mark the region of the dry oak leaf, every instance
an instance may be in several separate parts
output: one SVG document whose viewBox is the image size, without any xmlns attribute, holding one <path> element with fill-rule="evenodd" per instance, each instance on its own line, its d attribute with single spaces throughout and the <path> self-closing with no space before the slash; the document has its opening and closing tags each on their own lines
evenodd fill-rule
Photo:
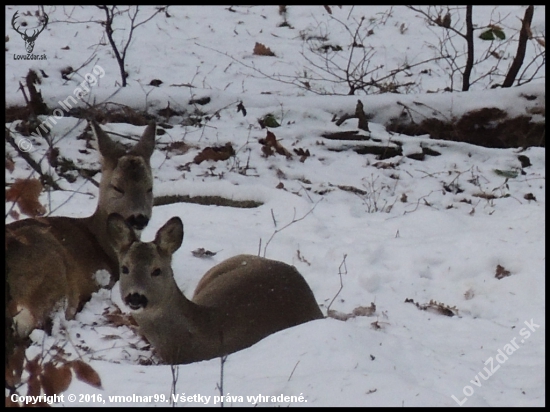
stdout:
<svg viewBox="0 0 550 412">
<path fill-rule="evenodd" d="M 80 360 L 75 360 L 70 362 L 70 365 L 75 373 L 77 378 L 82 381 L 96 388 L 102 389 L 101 379 L 98 374 L 91 366 Z"/>
<path fill-rule="evenodd" d="M 199 164 L 206 160 L 221 161 L 226 160 L 235 155 L 235 152 L 230 142 L 227 142 L 224 146 L 214 147 L 207 147 L 198 154 L 194 159 L 194 163 Z"/>
<path fill-rule="evenodd" d="M 190 253 L 194 254 L 193 255 L 193 256 L 201 258 L 216 256 L 217 252 L 213 252 L 205 249 L 203 248 L 198 248 Z"/>
<path fill-rule="evenodd" d="M 6 200 L 8 201 L 17 202 L 21 212 L 26 215 L 32 217 L 40 216 L 46 213 L 45 207 L 41 205 L 38 199 L 42 189 L 42 183 L 37 179 L 17 179 L 6 192 Z"/>
<path fill-rule="evenodd" d="M 376 310 L 376 306 L 372 301 L 369 307 L 359 306 L 353 309 L 352 314 L 355 316 L 372 316 L 375 314 Z"/>
<path fill-rule="evenodd" d="M 55 394 L 59 394 L 65 391 L 70 385 L 72 378 L 72 374 L 70 365 L 64 364 L 57 368 L 52 362 L 49 362 L 44 365 L 44 370 L 40 380 L 41 380 L 42 387 L 46 395 L 50 396 Z"/>
<path fill-rule="evenodd" d="M 262 151 L 266 157 L 267 157 L 273 154 L 273 151 L 277 152 L 277 153 L 285 156 L 289 159 L 292 158 L 292 154 L 278 142 L 275 135 L 272 132 L 268 131 L 265 139 L 259 139 L 259 143 L 263 144 Z"/>
<path fill-rule="evenodd" d="M 503 267 L 502 266 L 497 264 L 496 269 L 495 277 L 500 280 L 501 279 L 505 277 L 507 277 L 511 275 L 511 272 L 507 270 Z"/>
<path fill-rule="evenodd" d="M 303 150 L 305 149 L 299 148 L 294 148 L 294 152 L 299 156 L 300 156 L 300 162 L 305 162 L 306 158 L 310 156 L 311 156 L 309 149 Z"/>
<path fill-rule="evenodd" d="M 275 56 L 275 55 L 269 48 L 264 45 L 260 43 L 256 42 L 254 48 L 253 53 L 254 55 L 271 56 Z"/>
<path fill-rule="evenodd" d="M 137 323 L 131 315 L 122 313 L 120 309 L 117 309 L 110 313 L 104 313 L 103 315 L 106 319 L 109 324 L 116 327 L 125 326 L 132 327 L 137 325 Z"/>
</svg>

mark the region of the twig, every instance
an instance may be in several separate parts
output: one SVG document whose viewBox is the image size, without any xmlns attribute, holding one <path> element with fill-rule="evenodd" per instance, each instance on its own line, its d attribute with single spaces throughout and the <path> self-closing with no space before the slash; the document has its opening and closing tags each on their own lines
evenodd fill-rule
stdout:
<svg viewBox="0 0 550 412">
<path fill-rule="evenodd" d="M 327 313 L 328 313 L 332 304 L 340 293 L 343 288 L 343 283 L 342 274 L 347 274 L 347 267 L 345 261 L 347 257 L 347 254 L 344 254 L 343 259 L 339 267 L 338 272 L 340 280 L 340 287 L 338 291 L 330 303 L 327 308 Z M 342 272 L 342 265 L 344 268 L 344 272 Z"/>
<path fill-rule="evenodd" d="M 320 200 L 316 202 L 312 208 L 305 214 L 301 217 L 297 219 L 294 217 L 292 221 L 287 224 L 279 229 L 276 229 L 271 236 L 267 242 L 264 248 L 263 258 L 264 256 L 265 258 L 267 248 L 274 237 L 275 235 L 288 227 L 293 224 L 298 222 L 302 220 L 310 214 L 312 213 L 315 208 L 322 199 L 320 199 Z"/>
<path fill-rule="evenodd" d="M 274 224 L 275 229 L 277 227 L 277 223 L 274 215 L 273 208 L 271 208 L 271 214 Z"/>
<path fill-rule="evenodd" d="M 405 211 L 403 215 L 406 215 L 407 213 L 411 213 L 417 210 L 419 206 L 419 204 L 421 200 L 425 200 L 425 198 L 429 197 L 434 191 L 433 189 L 431 192 L 426 195 L 419 198 L 418 198 L 416 206 L 413 210 L 407 211 Z M 426 204 L 426 201 L 425 202 Z"/>
<path fill-rule="evenodd" d="M 20 82 L 19 81 L 20 90 L 21 90 L 25 100 L 26 106 L 28 107 L 30 103 L 25 91 L 23 84 Z"/>
<path fill-rule="evenodd" d="M 228 355 L 225 355 L 220 357 L 220 382 L 217 386 L 218 391 L 219 390 L 221 402 L 219 406 L 224 407 L 224 392 L 223 388 L 224 372 L 224 366 L 227 359 Z"/>
<path fill-rule="evenodd" d="M 300 362 L 300 360 L 298 360 L 293 369 L 287 381 L 288 382 L 289 382 L 291 378 L 293 375 L 293 374 L 297 367 Z"/>
<path fill-rule="evenodd" d="M 262 239 L 260 237 L 259 241 L 258 250 L 258 256 L 260 256 L 261 252 Z"/>
<path fill-rule="evenodd" d="M 179 374 L 179 366 L 177 365 L 170 365 L 172 377 L 171 392 L 170 391 L 171 396 L 170 396 L 172 406 L 175 407 L 176 403 L 174 402 L 174 398 L 172 395 L 176 395 L 176 385 L 178 380 Z"/>
</svg>

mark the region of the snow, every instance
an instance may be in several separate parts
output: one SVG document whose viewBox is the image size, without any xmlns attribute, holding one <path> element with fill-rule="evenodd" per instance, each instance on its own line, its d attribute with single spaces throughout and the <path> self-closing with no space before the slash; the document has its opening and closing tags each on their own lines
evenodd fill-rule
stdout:
<svg viewBox="0 0 550 412">
<path fill-rule="evenodd" d="M 11 15 L 34 8 L 8 6 L 5 13 L 10 40 L 6 44 L 6 105 L 25 104 L 18 85 L 31 67 L 49 74 L 39 86 L 49 108 L 73 94 L 87 72 L 97 75 L 97 83 L 83 100 L 89 103 L 111 101 L 153 114 L 165 107 L 190 113 L 197 109 L 208 114 L 201 127 L 182 124 L 183 116 L 172 117 L 151 159 L 155 180 L 154 195 L 218 196 L 263 203 L 255 209 L 179 203 L 155 207 L 142 239 L 149 242 L 172 215 L 184 221 L 185 241 L 172 260 L 176 281 L 189 298 L 202 275 L 216 263 L 240 253 L 258 254 L 295 265 L 310 285 L 324 314 L 343 283 L 343 287 L 330 308 L 347 314 L 359 306 L 377 305 L 374 317 L 358 316 L 344 321 L 326 318 L 281 331 L 227 358 L 223 372 L 224 406 L 543 406 L 545 402 L 545 148 L 490 149 L 469 144 L 389 133 L 383 125 L 406 107 L 414 107 L 417 120 L 428 114 L 448 119 L 478 108 L 497 107 L 516 116 L 531 108 L 544 108 L 544 78 L 510 89 L 488 89 L 490 78 L 481 78 L 469 92 L 442 93 L 449 76 L 440 63 L 429 63 L 414 70 L 412 94 L 348 95 L 345 87 L 332 91 L 340 95 L 316 95 L 292 85 L 264 77 L 259 71 L 288 79 L 303 71 L 303 35 L 326 34 L 333 43 L 347 45 L 351 35 L 343 27 L 363 17 L 375 33 L 366 40 L 377 50 L 371 65 L 385 65 L 388 70 L 408 59 L 410 64 L 432 57 L 436 29 L 404 6 L 332 6 L 332 18 L 323 7 L 288 6 L 289 27 L 277 27 L 283 21 L 276 6 L 173 6 L 136 30 L 127 54 L 128 87 L 120 89 L 120 71 L 98 23 L 104 12 L 92 6 L 43 6 L 51 21 L 37 39 L 34 54 L 47 54 L 46 61 L 13 60 L 12 53 L 24 53 L 24 43 L 11 28 Z M 100 289 L 72 322 L 56 315 L 51 337 L 35 329 L 27 359 L 61 346 L 68 359 L 82 358 L 101 376 L 101 390 L 75 378 L 57 406 L 169 406 L 173 384 L 178 406 L 220 406 L 220 359 L 178 366 L 175 380 L 170 365 L 162 365 L 132 327 L 111 323 L 105 314 L 125 309 L 117 285 L 111 290 Z M 356 130 L 356 118 L 336 126 L 332 119 L 354 111 L 358 98 L 370 114 L 370 136 L 385 146 L 401 141 L 404 155 L 418 153 L 426 145 L 442 154 L 419 161 L 400 156 L 384 160 L 352 151 L 362 142 L 337 142 L 321 138 L 327 132 Z M 97 188 L 80 177 L 73 183 L 58 181 L 64 191 L 44 193 L 39 200 L 57 215 L 84 217 L 96 210 Z M 98 154 L 77 138 L 87 123 L 67 116 L 56 120 L 52 133 L 62 155 L 87 168 L 98 168 Z M 267 136 L 256 120 L 271 112 L 282 126 L 271 130 L 286 149 L 307 148 L 312 154 L 301 163 L 298 156 L 263 156 L 258 140 Z M 518 31 L 525 6 L 475 7 L 473 16 L 479 26 L 500 20 L 509 35 Z M 237 154 L 228 161 L 191 163 L 204 147 L 231 142 Z M 34 174 L 9 144 L 5 147 L 16 163 L 14 172 L 6 172 L 7 183 Z M 143 127 L 114 123 L 102 127 L 123 136 L 140 137 Z M 455 317 L 416 308 L 433 300 L 456 309 Z M 535 35 L 545 34 L 544 6 L 536 6 L 532 29 Z M 32 157 L 39 160 L 47 148 L 40 137 L 30 137 Z M 61 79 L 59 70 L 70 65 L 77 68 L 93 55 L 93 59 L 68 81 Z M 251 53 L 256 41 L 273 49 L 277 57 L 256 56 Z M 164 150 L 168 144 L 183 141 L 192 148 L 182 155 Z M 202 247 L 218 254 L 210 258 L 195 258 L 190 252 Z M 512 274 L 502 279 L 494 278 L 498 264 Z M 210 96 L 211 102 L 201 107 L 188 100 Z M 513 59 L 516 42 L 509 42 L 503 53 Z M 523 169 L 517 155 L 527 155 L 532 165 Z M 517 171 L 517 178 L 505 178 L 495 171 Z M 159 88 L 147 85 L 153 78 L 164 81 Z M 490 62 L 484 61 L 475 71 L 485 73 Z M 139 17 L 152 15 L 153 8 L 142 8 Z M 248 110 L 246 116 L 236 110 L 239 102 Z M 536 53 L 530 44 L 526 61 Z M 13 132 L 18 121 L 6 125 Z M 525 199 L 530 192 L 536 200 Z"/>
</svg>

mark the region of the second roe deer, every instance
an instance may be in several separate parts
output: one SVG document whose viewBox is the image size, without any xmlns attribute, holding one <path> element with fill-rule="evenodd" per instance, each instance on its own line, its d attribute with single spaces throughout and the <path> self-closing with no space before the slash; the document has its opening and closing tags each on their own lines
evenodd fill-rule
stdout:
<svg viewBox="0 0 550 412">
<path fill-rule="evenodd" d="M 94 214 L 85 218 L 60 217 L 30 218 L 11 223 L 6 226 L 6 274 L 12 300 L 7 310 L 13 319 L 18 336 L 25 337 L 34 329 L 46 326 L 52 311 L 60 302 L 65 304 L 65 317 L 71 320 L 99 287 L 93 275 L 99 270 L 104 269 L 111 274 L 110 287 L 118 280 L 118 263 L 116 254 L 107 238 L 106 220 L 109 214 L 116 213 L 121 214 L 133 230 L 141 231 L 148 223 L 152 212 L 153 200 L 152 188 L 153 182 L 150 160 L 155 144 L 156 125 L 152 121 L 146 128 L 139 142 L 128 152 L 105 133 L 96 122 L 92 120 L 91 127 L 97 140 L 102 159 L 101 180 L 99 186 L 99 200 Z"/>
<path fill-rule="evenodd" d="M 185 364 L 214 358 L 232 353 L 251 346 L 267 336 L 281 330 L 323 317 L 311 289 L 296 268 L 281 262 L 251 255 L 239 255 L 226 260 L 209 270 L 200 281 L 191 300 L 187 299 L 178 287 L 174 279 L 171 263 L 173 253 L 180 247 L 184 234 L 182 221 L 177 217 L 171 219 L 157 232 L 154 242 L 141 243 L 122 217 L 115 215 L 110 216 L 107 223 L 110 237 L 119 255 L 120 269 L 120 289 L 122 300 L 132 311 L 132 315 L 138 324 L 140 332 L 151 344 L 163 361 L 170 364 Z"/>
</svg>

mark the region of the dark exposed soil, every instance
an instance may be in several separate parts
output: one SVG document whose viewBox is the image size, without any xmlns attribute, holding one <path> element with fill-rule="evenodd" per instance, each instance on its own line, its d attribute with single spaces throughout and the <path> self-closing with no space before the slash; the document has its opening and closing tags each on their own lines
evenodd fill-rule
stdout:
<svg viewBox="0 0 550 412">
<path fill-rule="evenodd" d="M 428 118 L 419 123 L 412 122 L 408 119 L 393 119 L 386 127 L 390 131 L 413 136 L 418 135 L 429 134 L 432 139 L 449 140 L 468 143 L 493 148 L 509 148 L 537 146 L 545 147 L 545 121 L 534 122 L 532 116 L 525 115 L 511 118 L 503 111 L 497 108 L 484 108 L 479 110 L 468 112 L 460 118 L 447 121 L 435 118 Z"/>
</svg>

